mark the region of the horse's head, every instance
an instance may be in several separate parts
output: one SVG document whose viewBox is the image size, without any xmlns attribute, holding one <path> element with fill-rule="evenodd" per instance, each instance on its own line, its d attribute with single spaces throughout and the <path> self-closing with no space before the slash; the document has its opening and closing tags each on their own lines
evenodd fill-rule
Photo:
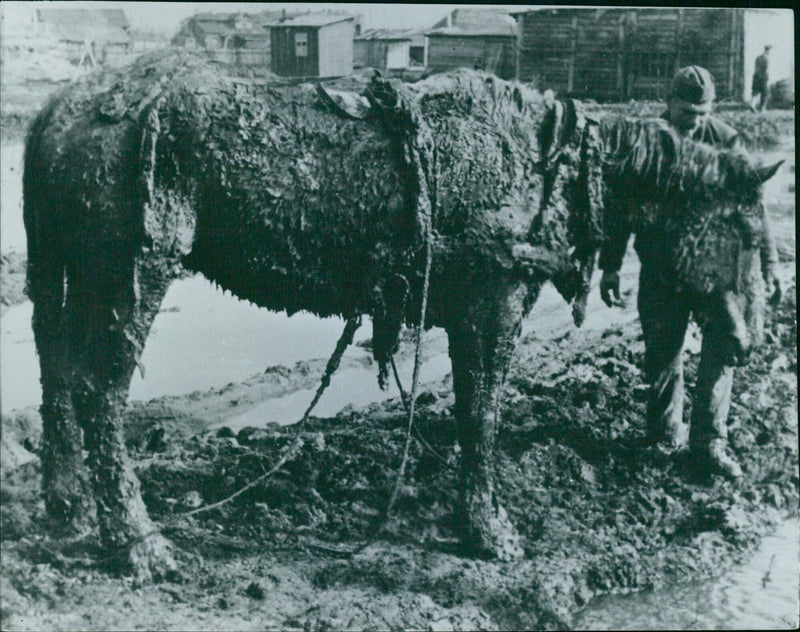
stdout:
<svg viewBox="0 0 800 632">
<path fill-rule="evenodd" d="M 604 162 L 605 203 L 604 220 L 606 229 L 621 221 L 634 232 L 647 234 L 648 253 L 643 253 L 660 267 L 665 279 L 701 296 L 710 324 L 724 328 L 725 338 L 730 340 L 730 353 L 742 360 L 752 344 L 745 324 L 754 304 L 760 300 L 759 250 L 765 242 L 765 213 L 762 201 L 762 185 L 776 173 L 782 162 L 767 166 L 758 165 L 745 152 L 719 149 L 681 137 L 665 122 L 659 119 L 632 120 L 622 119 L 603 123 L 602 130 L 606 155 Z"/>
<path fill-rule="evenodd" d="M 694 221 L 690 221 L 679 244 L 677 253 L 683 256 L 688 278 L 704 296 L 705 310 L 712 326 L 720 329 L 727 348 L 721 351 L 741 364 L 748 356 L 754 341 L 761 338 L 761 325 L 754 315 L 763 309 L 761 250 L 769 247 L 765 233 L 766 212 L 763 203 L 763 184 L 776 174 L 783 161 L 770 165 L 757 165 L 745 154 L 729 152 L 719 152 L 716 157 L 719 163 L 710 173 L 717 172 L 715 178 L 696 189 L 688 201 L 693 206 Z"/>
</svg>

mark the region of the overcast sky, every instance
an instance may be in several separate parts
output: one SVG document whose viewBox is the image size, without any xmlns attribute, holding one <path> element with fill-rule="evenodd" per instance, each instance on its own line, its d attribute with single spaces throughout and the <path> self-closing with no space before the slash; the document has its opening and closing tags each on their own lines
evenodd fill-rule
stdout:
<svg viewBox="0 0 800 632">
<path fill-rule="evenodd" d="M 274 10 L 285 8 L 289 11 L 298 10 L 335 10 L 364 16 L 364 28 L 422 28 L 430 26 L 456 8 L 469 6 L 475 8 L 489 6 L 515 8 L 526 8 L 519 5 L 410 4 L 332 3 L 264 3 L 234 2 L 116 2 L 110 1 L 88 2 L 21 2 L 4 0 L 0 5 L 6 28 L 10 28 L 29 17 L 35 8 L 60 7 L 123 8 L 133 28 L 152 30 L 172 34 L 176 31 L 180 21 L 200 11 L 215 12 L 231 12 L 240 11 L 253 13 L 265 10 Z"/>
</svg>

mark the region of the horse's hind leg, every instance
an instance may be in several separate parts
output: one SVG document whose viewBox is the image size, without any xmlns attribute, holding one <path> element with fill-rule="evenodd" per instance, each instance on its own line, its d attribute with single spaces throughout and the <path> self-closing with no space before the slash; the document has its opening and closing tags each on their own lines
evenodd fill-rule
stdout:
<svg viewBox="0 0 800 632">
<path fill-rule="evenodd" d="M 30 250 L 28 270 L 28 292 L 33 302 L 33 315 L 32 324 L 41 372 L 42 404 L 40 409 L 43 427 L 41 462 L 42 466 L 42 486 L 48 515 L 55 528 L 71 535 L 83 535 L 93 528 L 95 520 L 95 507 L 88 475 L 83 456 L 83 435 L 76 419 L 72 401 L 67 332 L 69 325 L 68 313 L 63 309 L 64 291 L 64 268 L 60 255 L 59 239 L 55 231 L 36 226 L 36 242 Z"/>
<path fill-rule="evenodd" d="M 101 538 L 105 549 L 128 553 L 122 571 L 131 571 L 141 579 L 165 577 L 175 569 L 168 541 L 160 535 L 149 517 L 140 492 L 140 484 L 128 459 L 122 432 L 122 412 L 127 398 L 131 378 L 154 318 L 171 279 L 157 261 L 147 262 L 138 259 L 122 266 L 102 266 L 101 278 L 81 281 L 68 305 L 71 313 L 77 318 L 71 342 L 79 358 L 74 395 L 76 411 L 84 431 L 93 480 Z"/>
<path fill-rule="evenodd" d="M 483 557 L 511 558 L 523 555 L 518 536 L 496 496 L 493 483 L 493 451 L 499 416 L 499 397 L 520 331 L 529 291 L 524 285 L 497 287 L 494 293 L 476 300 L 460 320 L 447 327 L 456 401 L 456 417 L 461 455 L 461 466 L 459 522 L 462 541 L 468 552 Z"/>
</svg>

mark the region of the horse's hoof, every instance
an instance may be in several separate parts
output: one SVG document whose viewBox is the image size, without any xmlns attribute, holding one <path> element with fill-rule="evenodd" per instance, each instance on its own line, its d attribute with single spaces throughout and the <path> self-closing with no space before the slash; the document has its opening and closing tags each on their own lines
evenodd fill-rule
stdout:
<svg viewBox="0 0 800 632">
<path fill-rule="evenodd" d="M 156 533 L 143 539 L 132 546 L 129 555 L 129 561 L 134 579 L 137 583 L 144 583 L 164 581 L 174 582 L 180 580 L 180 575 L 172 553 L 172 545 L 166 538 Z"/>
</svg>

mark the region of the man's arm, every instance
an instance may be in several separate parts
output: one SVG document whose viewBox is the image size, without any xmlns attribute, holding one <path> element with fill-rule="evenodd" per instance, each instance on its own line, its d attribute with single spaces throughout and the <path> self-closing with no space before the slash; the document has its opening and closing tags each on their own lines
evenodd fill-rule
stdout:
<svg viewBox="0 0 800 632">
<path fill-rule="evenodd" d="M 762 205 L 763 212 L 762 221 L 762 238 L 760 248 L 760 256 L 762 272 L 763 277 L 767 286 L 767 291 L 772 293 L 769 301 L 774 305 L 780 302 L 782 295 L 782 290 L 780 282 L 775 273 L 778 262 L 778 257 L 775 237 L 771 225 L 766 206 Z"/>
<path fill-rule="evenodd" d="M 766 284 L 768 292 L 772 292 L 769 301 L 774 305 L 780 302 L 782 295 L 782 288 L 779 280 L 775 275 L 775 271 L 778 264 L 778 258 L 776 242 L 766 206 L 762 205 L 762 238 L 760 244 L 760 256 L 762 275 Z M 728 139 L 726 143 L 726 148 L 737 152 L 748 153 L 740 136 L 737 132 L 736 134 Z"/>
</svg>

